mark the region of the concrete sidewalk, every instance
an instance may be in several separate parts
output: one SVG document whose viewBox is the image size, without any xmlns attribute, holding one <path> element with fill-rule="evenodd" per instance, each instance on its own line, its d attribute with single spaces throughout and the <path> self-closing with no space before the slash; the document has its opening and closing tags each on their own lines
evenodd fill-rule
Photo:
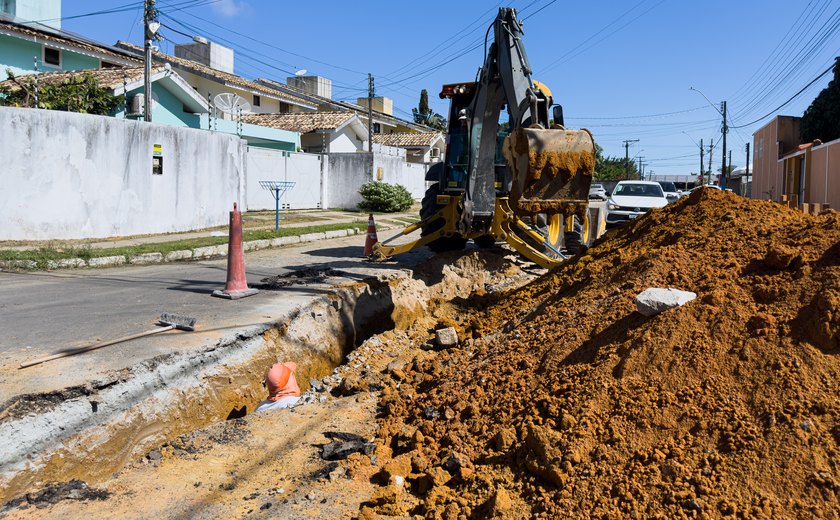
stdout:
<svg viewBox="0 0 840 520">
<path fill-rule="evenodd" d="M 213 236 L 227 236 L 227 225 L 222 227 L 186 232 L 148 235 L 96 240 L 65 240 L 45 242 L 39 241 L 28 244 L 19 242 L 7 243 L 0 242 L 0 250 L 35 250 L 48 245 L 53 248 L 88 247 L 98 249 L 104 249 L 153 244 L 160 244 Z M 298 211 L 281 211 L 279 225 L 281 229 L 298 228 L 330 224 L 350 223 L 360 221 L 367 222 L 368 214 L 360 212 L 328 210 L 302 210 Z M 243 227 L 245 231 L 269 229 L 275 229 L 275 212 L 259 211 L 243 213 Z M 377 226 L 386 229 L 402 226 L 401 222 L 416 222 L 419 218 L 417 211 L 411 210 L 406 212 L 382 214 L 374 214 Z"/>
</svg>

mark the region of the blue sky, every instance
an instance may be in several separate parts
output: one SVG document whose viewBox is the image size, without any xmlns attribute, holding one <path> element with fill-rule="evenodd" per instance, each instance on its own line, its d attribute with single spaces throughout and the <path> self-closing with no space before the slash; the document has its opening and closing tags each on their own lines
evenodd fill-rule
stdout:
<svg viewBox="0 0 840 520">
<path fill-rule="evenodd" d="M 499 6 L 515 6 L 524 20 L 525 44 L 536 78 L 551 87 L 556 101 L 564 106 L 567 126 L 589 128 L 607 155 L 624 157 L 623 139 L 640 139 L 630 147 L 630 156 L 644 157 L 646 171 L 661 174 L 685 174 L 699 171 L 698 141 L 715 139 L 714 166 L 720 168 L 720 116 L 694 87 L 715 104 L 726 98 L 732 126 L 746 126 L 729 131 L 727 147 L 733 151 L 732 165 L 743 166 L 745 159 L 744 145 L 767 119 L 748 124 L 772 111 L 827 69 L 840 54 L 840 0 L 708 0 L 700 3 L 681 0 L 607 0 L 584 2 L 557 0 L 427 0 L 420 2 L 384 0 L 285 2 L 275 0 L 158 0 L 164 21 L 162 50 L 172 52 L 173 44 L 189 40 L 171 29 L 192 35 L 197 33 L 236 50 L 236 72 L 248 78 L 269 77 L 281 80 L 300 69 L 332 79 L 335 99 L 353 99 L 366 93 L 367 72 L 374 74 L 378 94 L 393 98 L 396 115 L 408 118 L 419 97 L 420 88 L 428 89 L 432 108 L 446 116 L 447 105 L 437 97 L 441 84 L 472 79 L 483 60 L 482 41 Z M 63 28 L 106 43 L 122 39 L 142 44 L 141 1 L 63 0 Z M 799 116 L 832 76 L 828 73 L 778 113 Z M 127 11 L 68 19 L 73 16 L 125 6 Z"/>
</svg>

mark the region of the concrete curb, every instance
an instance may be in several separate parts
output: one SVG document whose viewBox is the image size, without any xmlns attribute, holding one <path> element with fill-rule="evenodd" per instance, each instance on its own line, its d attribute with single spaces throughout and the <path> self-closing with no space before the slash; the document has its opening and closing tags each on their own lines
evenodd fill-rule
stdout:
<svg viewBox="0 0 840 520">
<path fill-rule="evenodd" d="M 129 256 L 113 256 L 95 257 L 88 260 L 81 258 L 72 258 L 48 261 L 45 270 L 51 270 L 88 267 L 89 268 L 112 267 L 128 264 L 135 265 L 144 265 L 203 259 L 219 258 L 227 256 L 228 244 L 196 248 L 191 250 L 183 250 L 173 251 L 165 254 L 158 252 L 145 253 Z M 249 241 L 243 243 L 243 247 L 246 252 L 279 247 L 294 244 L 311 242 L 366 234 L 366 230 L 353 228 L 323 232 Z M 0 262 L 0 270 L 38 270 L 37 262 L 30 260 L 15 260 L 11 261 Z M 396 229 L 401 227 L 390 225 L 377 225 L 378 229 L 385 230 Z"/>
</svg>

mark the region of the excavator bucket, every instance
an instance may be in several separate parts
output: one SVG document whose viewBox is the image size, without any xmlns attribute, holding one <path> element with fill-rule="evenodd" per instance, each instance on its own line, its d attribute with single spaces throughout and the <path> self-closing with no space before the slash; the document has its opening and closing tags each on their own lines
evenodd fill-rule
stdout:
<svg viewBox="0 0 840 520">
<path fill-rule="evenodd" d="M 596 153 L 594 139 L 588 130 L 578 130 L 531 128 L 517 128 L 507 137 L 503 150 L 512 178 L 510 203 L 514 212 L 521 215 L 543 213 L 548 215 L 561 214 L 566 216 L 577 215 L 582 219 L 587 210 L 589 190 L 594 172 Z"/>
</svg>

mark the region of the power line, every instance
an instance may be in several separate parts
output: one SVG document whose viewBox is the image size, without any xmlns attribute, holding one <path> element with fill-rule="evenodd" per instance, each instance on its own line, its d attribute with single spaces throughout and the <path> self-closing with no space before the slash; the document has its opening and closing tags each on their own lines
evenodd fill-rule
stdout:
<svg viewBox="0 0 840 520">
<path fill-rule="evenodd" d="M 498 1 L 495 6 L 482 13 L 479 17 L 469 24 L 463 29 L 439 43 L 429 51 L 419 57 L 409 61 L 401 67 L 390 72 L 386 75 L 382 75 L 382 77 L 390 80 L 399 72 L 408 68 L 415 67 L 419 64 L 429 61 L 424 58 L 431 56 L 436 50 L 450 42 L 454 43 L 467 37 L 468 33 L 474 30 L 473 26 L 483 27 L 482 23 L 486 17 L 501 5 L 503 1 Z"/>
<path fill-rule="evenodd" d="M 16 22 L 24 25 L 33 24 L 40 24 L 48 22 L 63 21 L 92 17 L 110 14 L 114 14 L 132 11 L 138 8 L 138 4 L 141 9 L 143 6 L 143 0 L 141 0 L 106 9 L 103 9 L 80 14 L 53 18 L 29 21 L 24 21 Z M 184 6 L 175 10 L 179 10 L 207 5 L 221 1 L 222 0 L 187 0 L 169 5 L 171 7 Z"/>
<path fill-rule="evenodd" d="M 524 21 L 540 12 L 556 2 L 558 0 L 552 0 L 546 4 L 535 11 L 522 18 L 522 21 Z M 525 9 L 531 5 L 533 5 L 533 3 L 528 6 Z"/>
<path fill-rule="evenodd" d="M 818 54 L 829 40 L 840 28 L 840 7 L 831 15 L 796 54 L 791 58 L 792 62 L 788 63 L 772 80 L 767 82 L 764 86 L 741 112 L 740 119 L 756 111 L 763 102 L 772 100 L 771 95 L 792 80 L 795 80 L 800 69 L 815 59 Z"/>
<path fill-rule="evenodd" d="M 571 117 L 566 117 L 567 120 L 614 120 L 637 119 L 649 119 L 659 117 L 663 117 L 692 112 L 706 108 L 706 105 L 695 107 L 695 108 L 663 113 L 645 115 L 631 116 L 601 117 L 587 117 L 583 116 Z"/>
<path fill-rule="evenodd" d="M 599 124 L 587 125 L 587 127 L 594 128 L 623 127 L 669 127 L 696 124 L 703 124 L 717 121 L 717 119 L 711 119 L 707 120 L 693 121 L 684 122 L 662 123 L 625 123 L 603 124 Z"/>
<path fill-rule="evenodd" d="M 779 51 L 780 47 L 784 49 L 795 44 L 795 39 L 788 37 L 797 30 L 801 22 L 804 23 L 803 19 L 810 9 L 813 12 L 815 0 L 810 0 L 809 2 L 788 30 L 754 73 L 730 98 L 735 102 L 739 101 L 742 97 L 741 92 L 745 94 L 750 90 L 746 87 L 751 87 L 759 81 L 761 73 L 772 58 L 780 56 L 782 51 Z M 825 0 L 826 3 L 832 0 Z"/>
<path fill-rule="evenodd" d="M 827 69 L 792 96 L 786 101 L 773 110 L 761 117 L 755 120 L 745 124 L 736 126 L 732 126 L 729 128 L 743 128 L 755 124 L 772 115 L 792 101 L 820 79 L 833 70 L 836 65 L 833 65 Z"/>
<path fill-rule="evenodd" d="M 575 57 L 584 51 L 596 45 L 607 38 L 615 34 L 632 23 L 662 4 L 666 0 L 661 0 L 649 8 L 617 28 L 608 34 L 587 46 L 585 44 L 620 21 L 630 13 L 635 10 L 649 0 L 642 0 L 598 31 L 585 40 L 551 63 L 544 68 L 540 73 L 545 73 L 556 66 Z M 579 52 L 574 52 L 579 48 Z"/>
<path fill-rule="evenodd" d="M 201 17 L 192 13 L 186 13 L 192 17 L 210 24 L 214 26 L 246 39 L 284 53 L 333 68 L 366 76 L 367 73 L 341 66 L 306 56 L 277 46 L 260 40 L 243 33 L 234 30 Z"/>
</svg>

